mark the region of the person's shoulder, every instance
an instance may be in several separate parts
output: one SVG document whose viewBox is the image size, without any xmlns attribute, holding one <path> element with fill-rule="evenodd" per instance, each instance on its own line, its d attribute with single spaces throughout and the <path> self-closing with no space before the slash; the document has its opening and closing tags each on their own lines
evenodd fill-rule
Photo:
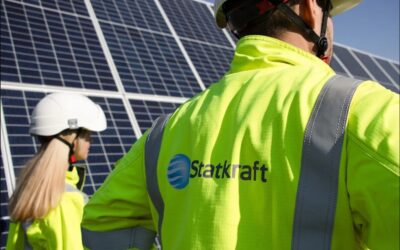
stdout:
<svg viewBox="0 0 400 250">
<path fill-rule="evenodd" d="M 399 93 L 394 92 L 383 85 L 382 84 L 372 80 L 362 80 L 361 79 L 362 83 L 358 88 L 355 97 L 359 99 L 365 96 L 374 95 L 374 94 L 378 94 L 382 96 L 386 96 L 388 98 L 397 98 L 399 97 Z"/>
<path fill-rule="evenodd" d="M 374 81 L 368 80 L 362 82 L 358 87 L 355 92 L 351 103 L 350 110 L 350 115 L 354 115 L 361 116 L 366 119 L 370 119 L 372 121 L 379 122 L 379 118 L 384 118 L 387 116 L 391 116 L 394 112 L 399 110 L 399 94 L 392 91 L 386 88 L 382 85 Z"/>
<path fill-rule="evenodd" d="M 55 221 L 57 221 L 61 219 L 59 218 L 66 216 L 67 219 L 73 213 L 78 213 L 80 217 L 81 215 L 82 217 L 83 210 L 85 203 L 84 198 L 82 194 L 79 190 L 76 189 L 76 191 L 66 191 L 62 194 L 59 202 L 56 207 L 52 208 L 49 212 L 42 220 L 43 222 L 47 224 L 51 224 Z"/>
<path fill-rule="evenodd" d="M 71 190 L 73 189 L 69 190 L 65 190 L 61 197 L 60 201 L 59 206 L 63 207 L 66 206 L 72 206 L 83 207 L 84 205 L 84 194 L 80 191 L 77 189 Z"/>
<path fill-rule="evenodd" d="M 357 89 L 351 102 L 347 130 L 348 138 L 352 141 L 354 145 L 358 145 L 364 152 L 373 158 L 378 160 L 392 170 L 398 173 L 399 157 L 399 109 L 400 105 L 399 100 L 399 95 L 387 89 L 378 83 L 373 81 L 364 81 Z"/>
<path fill-rule="evenodd" d="M 49 230 L 47 229 L 58 227 L 57 225 L 61 223 L 73 223 L 81 220 L 83 213 L 83 209 L 85 204 L 82 195 L 78 192 L 64 192 L 61 197 L 59 202 L 56 207 L 52 208 L 47 215 L 43 218 L 37 219 L 32 223 L 32 227 L 44 229 Z"/>
</svg>

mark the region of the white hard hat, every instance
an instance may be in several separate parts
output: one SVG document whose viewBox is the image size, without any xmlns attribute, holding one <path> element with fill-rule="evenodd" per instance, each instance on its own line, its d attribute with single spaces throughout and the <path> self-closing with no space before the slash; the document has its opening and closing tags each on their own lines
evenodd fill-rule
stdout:
<svg viewBox="0 0 400 250">
<path fill-rule="evenodd" d="M 47 136 L 55 135 L 66 129 L 73 129 L 84 128 L 91 131 L 103 131 L 107 127 L 105 114 L 100 106 L 96 104 L 87 97 L 76 93 L 53 93 L 44 97 L 35 107 L 31 116 L 30 132 L 32 135 Z"/>
<path fill-rule="evenodd" d="M 349 10 L 359 4 L 362 0 L 331 0 L 332 6 L 330 13 L 331 16 L 334 16 Z M 222 6 L 227 0 L 215 0 L 214 5 L 214 14 L 217 25 L 221 28 L 225 28 L 227 24 L 226 22 L 226 18 L 222 10 Z"/>
</svg>

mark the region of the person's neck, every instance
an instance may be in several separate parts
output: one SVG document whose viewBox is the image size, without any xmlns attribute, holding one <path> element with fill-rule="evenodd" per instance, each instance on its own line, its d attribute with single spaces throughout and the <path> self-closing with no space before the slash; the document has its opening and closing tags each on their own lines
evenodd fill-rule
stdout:
<svg viewBox="0 0 400 250">
<path fill-rule="evenodd" d="M 290 44 L 306 51 L 312 54 L 314 54 L 316 53 L 314 49 L 315 45 L 311 42 L 307 40 L 300 34 L 296 32 L 288 31 L 277 36 L 276 38 L 280 40 Z"/>
</svg>

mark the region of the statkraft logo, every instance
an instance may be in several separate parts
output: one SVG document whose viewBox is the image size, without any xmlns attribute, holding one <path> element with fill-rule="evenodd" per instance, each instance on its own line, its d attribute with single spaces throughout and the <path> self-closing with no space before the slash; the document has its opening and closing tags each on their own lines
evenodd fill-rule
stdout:
<svg viewBox="0 0 400 250">
<path fill-rule="evenodd" d="M 167 177 L 170 184 L 177 189 L 183 189 L 189 184 L 189 180 L 195 178 L 233 179 L 238 179 L 242 181 L 259 181 L 265 183 L 267 182 L 267 176 L 268 168 L 265 164 L 261 164 L 260 161 L 255 160 L 252 164 L 232 163 L 227 161 L 216 163 L 204 163 L 199 160 L 195 160 L 191 161 L 189 157 L 183 154 L 177 154 L 170 160 L 167 171 Z"/>
</svg>

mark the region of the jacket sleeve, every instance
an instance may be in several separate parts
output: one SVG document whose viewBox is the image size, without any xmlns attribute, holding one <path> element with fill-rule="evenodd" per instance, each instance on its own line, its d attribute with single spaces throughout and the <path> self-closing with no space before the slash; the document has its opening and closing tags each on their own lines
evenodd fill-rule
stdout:
<svg viewBox="0 0 400 250">
<path fill-rule="evenodd" d="M 39 219 L 34 221 L 31 226 L 28 227 L 27 236 L 29 243 L 33 249 L 52 249 L 75 250 L 83 249 L 80 228 L 84 205 L 83 198 L 79 192 L 65 192 L 62 197 L 60 203 L 56 208 L 52 209 L 48 215 L 43 219 Z"/>
<path fill-rule="evenodd" d="M 6 249 L 9 250 L 23 249 L 24 247 L 24 233 L 21 227 L 21 224 L 19 223 L 10 222 L 9 227 L 9 229 L 7 239 Z"/>
<path fill-rule="evenodd" d="M 347 150 L 348 159 L 347 178 L 347 186 L 353 218 L 354 226 L 358 233 L 362 244 L 371 249 L 396 249 L 399 245 L 399 210 L 399 182 L 399 95 L 389 91 L 371 82 L 367 82 L 359 87 L 353 100 L 352 104 L 347 133 L 349 142 Z"/>
<path fill-rule="evenodd" d="M 152 242 L 155 236 L 153 223 L 146 186 L 144 168 L 144 145 L 147 134 L 146 132 L 132 147 L 126 155 L 117 162 L 115 168 L 107 178 L 101 187 L 98 189 L 85 207 L 82 225 L 83 238 L 85 247 L 92 248 L 94 243 L 97 249 L 101 248 L 107 249 L 107 246 L 114 247 L 118 244 L 123 245 L 129 235 L 139 235 L 149 233 Z M 146 238 L 146 236 L 141 236 L 141 238 Z M 136 245 L 131 242 L 130 245 Z"/>
</svg>

